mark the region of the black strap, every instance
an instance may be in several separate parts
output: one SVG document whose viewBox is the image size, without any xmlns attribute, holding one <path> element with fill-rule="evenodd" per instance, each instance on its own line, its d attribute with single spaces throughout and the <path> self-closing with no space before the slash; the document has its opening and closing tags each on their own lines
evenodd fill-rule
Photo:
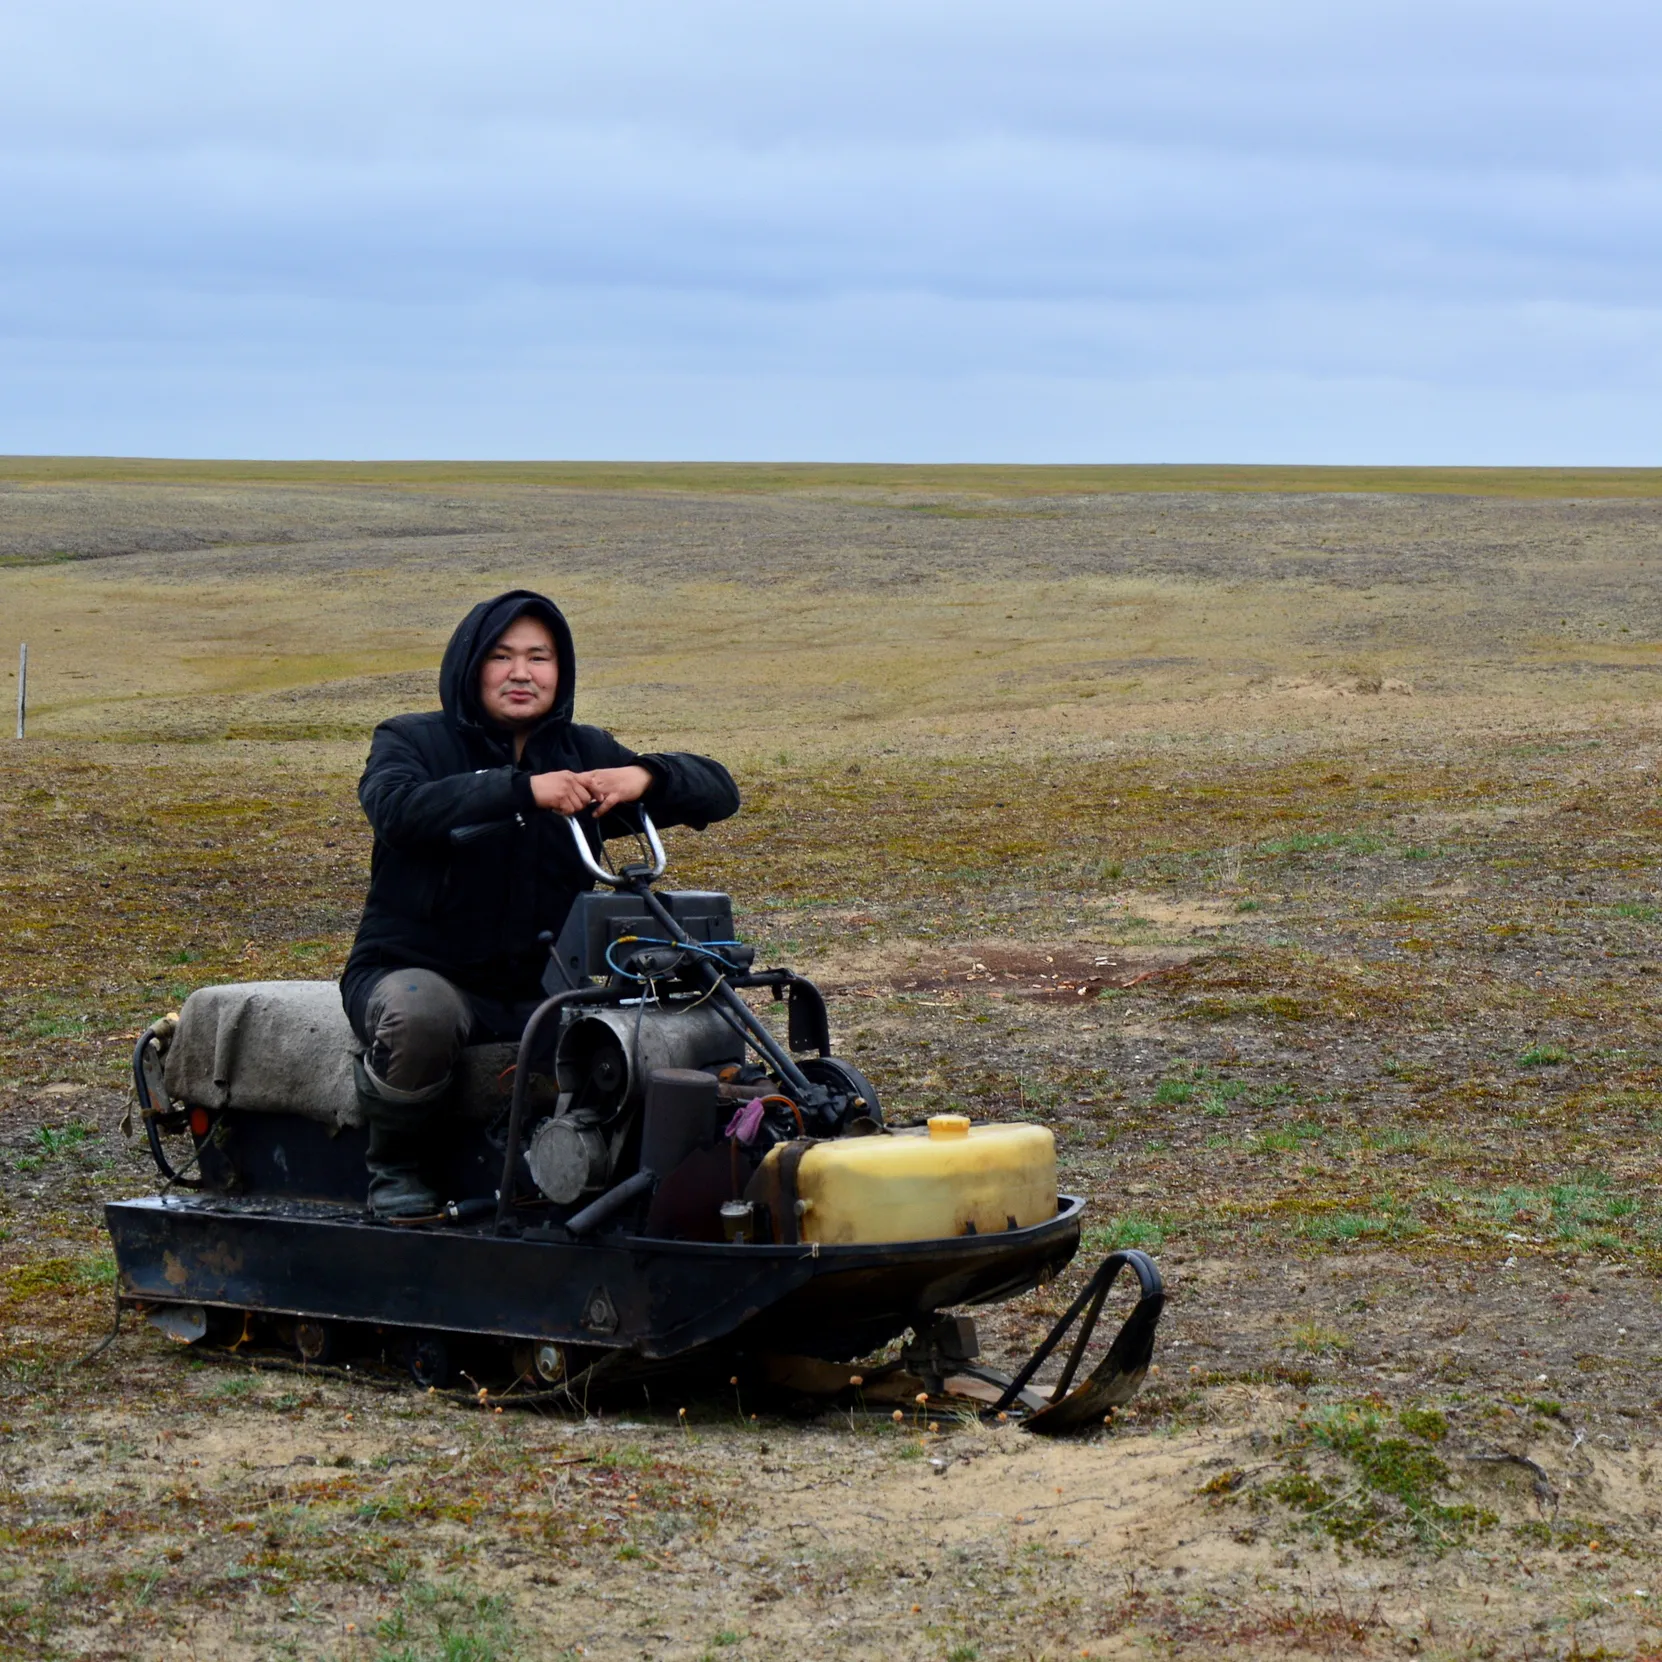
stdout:
<svg viewBox="0 0 1662 1662">
<path fill-rule="evenodd" d="M 780 1200 L 783 1215 L 780 1224 L 784 1244 L 792 1245 L 801 1244 L 801 1220 L 798 1210 L 798 1170 L 805 1155 L 813 1145 L 812 1140 L 792 1140 L 781 1146 L 778 1161 Z"/>
</svg>

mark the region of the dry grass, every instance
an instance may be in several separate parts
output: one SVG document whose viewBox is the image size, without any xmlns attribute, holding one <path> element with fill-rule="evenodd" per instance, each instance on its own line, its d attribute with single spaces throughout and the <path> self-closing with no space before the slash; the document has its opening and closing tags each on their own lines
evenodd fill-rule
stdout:
<svg viewBox="0 0 1662 1662">
<path fill-rule="evenodd" d="M 230 486 L 367 484 L 400 487 L 532 485 L 577 490 L 747 493 L 858 489 L 1004 499 L 1086 493 L 1177 492 L 1371 492 L 1525 498 L 1643 498 L 1662 494 L 1662 470 L 1651 468 L 1440 468 L 1222 465 L 941 465 L 576 462 L 275 462 L 93 457 L 0 456 L 0 480 L 25 484 L 185 483 Z"/>
<path fill-rule="evenodd" d="M 19 1656 L 1038 1656 L 1126 1654 L 1653 1655 L 1652 1589 L 1662 1204 L 1659 1188 L 1657 652 L 1652 483 L 1575 476 L 1366 480 L 1262 475 L 998 471 L 292 468 L 19 462 L 0 469 L 0 607 L 34 657 L 35 737 L 0 752 L 0 1648 Z M 365 1384 L 196 1367 L 148 1332 L 65 1375 L 108 1317 L 99 1201 L 150 1183 L 116 1128 L 132 1031 L 196 984 L 233 977 L 333 974 L 350 939 L 368 846 L 351 794 L 370 721 L 423 703 L 438 645 L 463 602 L 508 581 L 545 585 L 570 603 L 584 650 L 583 712 L 641 743 L 697 744 L 736 761 L 746 814 L 674 849 L 682 878 L 729 887 L 764 948 L 847 989 L 835 1012 L 843 1043 L 896 1109 L 1039 1115 L 1057 1127 L 1068 1187 L 1091 1198 L 1092 1243 L 1154 1246 L 1175 1283 L 1158 1379 L 1109 1435 L 1061 1450 L 970 1427 L 788 1422 L 731 1401 L 615 1403 L 606 1424 L 485 1415 Z M 982 1319 L 989 1352 L 1013 1356 L 1066 1301 L 1068 1283 Z"/>
</svg>

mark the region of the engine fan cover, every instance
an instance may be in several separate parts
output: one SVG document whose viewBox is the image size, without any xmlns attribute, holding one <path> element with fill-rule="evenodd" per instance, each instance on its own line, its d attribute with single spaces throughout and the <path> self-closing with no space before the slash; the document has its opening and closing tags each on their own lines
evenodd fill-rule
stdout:
<svg viewBox="0 0 1662 1662">
<path fill-rule="evenodd" d="M 573 1204 L 586 1194 L 603 1189 L 609 1177 L 610 1154 L 606 1137 L 598 1128 L 568 1115 L 545 1121 L 535 1132 L 526 1151 L 526 1163 L 537 1188 L 548 1200 L 561 1204 Z"/>
</svg>

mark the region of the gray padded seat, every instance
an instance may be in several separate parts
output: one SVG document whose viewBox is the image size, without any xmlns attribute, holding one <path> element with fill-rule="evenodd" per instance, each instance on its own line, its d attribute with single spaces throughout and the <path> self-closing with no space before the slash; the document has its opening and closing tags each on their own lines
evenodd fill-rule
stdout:
<svg viewBox="0 0 1662 1662">
<path fill-rule="evenodd" d="M 180 1013 L 179 1025 L 165 1054 L 164 1077 L 168 1096 L 176 1103 L 207 1108 L 297 1114 L 337 1128 L 364 1124 L 354 1089 L 353 1057 L 362 1050 L 342 1007 L 338 984 L 331 981 L 269 981 L 205 987 L 189 995 Z M 467 1047 L 459 1065 L 461 1110 L 470 1118 L 489 1120 L 507 1104 L 518 1047 L 511 1043 Z"/>
</svg>

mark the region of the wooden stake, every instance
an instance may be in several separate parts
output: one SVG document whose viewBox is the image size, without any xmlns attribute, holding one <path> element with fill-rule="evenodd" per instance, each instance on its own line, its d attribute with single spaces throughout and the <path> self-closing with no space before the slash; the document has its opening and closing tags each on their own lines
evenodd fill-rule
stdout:
<svg viewBox="0 0 1662 1662">
<path fill-rule="evenodd" d="M 16 738 L 21 741 L 25 736 L 27 692 L 27 642 L 20 643 L 16 728 Z"/>
</svg>

